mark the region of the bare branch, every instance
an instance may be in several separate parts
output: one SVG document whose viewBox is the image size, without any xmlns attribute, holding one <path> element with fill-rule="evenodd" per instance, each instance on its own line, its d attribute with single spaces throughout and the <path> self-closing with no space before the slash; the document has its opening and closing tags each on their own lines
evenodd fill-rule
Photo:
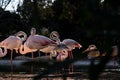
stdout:
<svg viewBox="0 0 120 80">
<path fill-rule="evenodd" d="M 9 0 L 7 4 L 5 5 L 4 10 L 5 10 L 7 6 L 8 6 L 11 1 L 12 0 Z"/>
<path fill-rule="evenodd" d="M 1 3 L 1 8 L 3 5 L 4 0 L 2 0 Z"/>
</svg>

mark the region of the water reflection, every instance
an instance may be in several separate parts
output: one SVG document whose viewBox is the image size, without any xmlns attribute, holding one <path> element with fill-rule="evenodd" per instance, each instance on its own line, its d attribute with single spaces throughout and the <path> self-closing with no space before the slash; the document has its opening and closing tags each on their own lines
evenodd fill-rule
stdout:
<svg viewBox="0 0 120 80">
<path fill-rule="evenodd" d="M 37 77 L 37 74 L 39 74 L 42 76 L 38 78 L 40 79 L 38 80 L 59 80 L 57 79 L 62 80 L 89 80 L 88 77 L 88 65 L 85 64 L 85 61 L 77 61 L 74 63 L 67 65 L 67 63 L 63 65 L 62 63 L 58 64 L 59 63 L 54 64 L 57 66 L 52 65 L 48 65 L 44 66 L 44 64 L 40 64 L 42 65 L 40 67 L 38 63 L 37 65 L 38 65 L 37 67 L 34 63 L 29 65 L 23 65 L 20 63 L 25 62 L 24 60 L 18 61 L 20 60 L 13 61 L 13 64 L 11 65 L 9 65 L 10 62 L 6 60 L 2 61 L 2 59 L 0 63 L 0 80 L 28 80 L 33 80 L 36 75 Z M 105 69 L 104 68 L 104 72 L 100 75 L 99 79 L 102 80 L 116 80 L 120 78 L 120 67 L 116 68 L 118 69 L 113 69 L 115 68 L 111 66 L 112 64 L 113 63 L 108 63 L 108 65 L 111 65 Z M 6 63 L 5 65 L 1 65 L 2 64 L 1 62 Z M 86 63 L 88 64 L 89 62 L 87 61 Z M 76 63 L 80 63 L 81 64 L 76 64 Z M 82 62 L 84 63 L 81 63 Z M 17 64 L 19 65 L 16 65 Z"/>
</svg>

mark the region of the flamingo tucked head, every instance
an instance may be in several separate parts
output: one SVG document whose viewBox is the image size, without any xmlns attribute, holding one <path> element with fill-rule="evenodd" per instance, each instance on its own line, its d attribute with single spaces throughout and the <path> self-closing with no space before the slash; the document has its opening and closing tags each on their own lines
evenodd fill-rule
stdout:
<svg viewBox="0 0 120 80">
<path fill-rule="evenodd" d="M 50 34 L 50 38 L 55 41 L 56 41 L 57 44 L 60 44 L 61 40 L 60 42 L 60 37 L 58 32 L 56 31 L 52 31 Z"/>
<path fill-rule="evenodd" d="M 55 47 L 54 50 L 57 54 L 56 53 L 56 57 L 57 61 L 61 61 L 65 60 L 68 56 L 68 50 L 69 50 L 67 46 L 65 44 L 61 43 Z"/>
<path fill-rule="evenodd" d="M 61 43 L 55 47 L 54 50 L 58 52 L 61 52 L 64 48 L 64 50 L 68 50 L 69 49 L 65 44 Z"/>
<path fill-rule="evenodd" d="M 56 58 L 58 62 L 63 61 L 68 57 L 68 51 L 65 49 L 64 49 L 59 52 L 58 53 L 57 58 Z"/>
<path fill-rule="evenodd" d="M 18 38 L 19 38 L 23 41 L 25 41 L 27 38 L 27 34 L 25 32 L 21 31 L 18 32 L 14 35 Z M 22 36 L 24 37 L 21 37 Z"/>
</svg>

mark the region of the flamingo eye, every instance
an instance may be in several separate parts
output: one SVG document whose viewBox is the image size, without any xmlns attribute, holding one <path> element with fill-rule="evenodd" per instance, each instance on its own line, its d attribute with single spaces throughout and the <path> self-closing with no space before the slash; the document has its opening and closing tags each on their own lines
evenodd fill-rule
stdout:
<svg viewBox="0 0 120 80">
<path fill-rule="evenodd" d="M 66 52 L 64 51 L 63 51 L 64 53 Z"/>
</svg>

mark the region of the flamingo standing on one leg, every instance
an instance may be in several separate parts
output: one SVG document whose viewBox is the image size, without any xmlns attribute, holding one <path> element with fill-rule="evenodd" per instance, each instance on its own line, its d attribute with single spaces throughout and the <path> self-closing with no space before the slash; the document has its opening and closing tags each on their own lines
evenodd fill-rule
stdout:
<svg viewBox="0 0 120 80">
<path fill-rule="evenodd" d="M 34 35 L 32 34 L 36 33 L 36 29 L 34 28 L 31 29 L 31 34 L 28 38 L 24 44 L 24 45 L 21 46 L 20 51 L 21 54 L 25 54 L 29 52 L 34 52 L 39 50 L 46 53 L 52 52 L 51 51 L 57 46 L 56 42 L 45 36 L 39 35 Z M 32 54 L 32 58 L 33 60 L 33 56 Z M 24 50 L 21 49 L 25 48 L 24 49 Z"/>
<path fill-rule="evenodd" d="M 3 47 L 4 49 L 4 54 L 3 51 L 0 49 L 1 50 L 0 53 L 1 54 L 3 54 L 0 56 L 4 57 L 7 53 L 7 49 L 10 49 L 11 51 L 11 65 L 12 63 L 12 56 L 13 50 L 17 51 L 15 52 L 18 53 L 18 50 L 22 44 L 22 42 L 26 40 L 27 36 L 25 32 L 21 31 L 20 31 L 14 36 L 10 36 L 4 40 L 0 42 L 0 47 Z M 19 36 L 24 36 L 24 38 L 20 38 Z"/>
</svg>

